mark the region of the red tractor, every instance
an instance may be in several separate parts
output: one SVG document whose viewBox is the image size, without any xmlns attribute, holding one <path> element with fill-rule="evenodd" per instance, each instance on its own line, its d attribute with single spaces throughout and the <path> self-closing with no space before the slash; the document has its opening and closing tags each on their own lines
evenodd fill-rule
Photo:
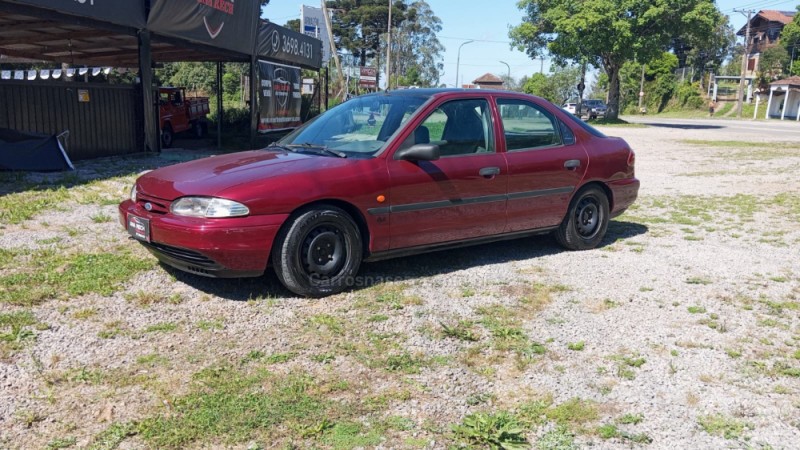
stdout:
<svg viewBox="0 0 800 450">
<path fill-rule="evenodd" d="M 168 148 L 172 146 L 175 133 L 190 131 L 198 138 L 205 136 L 209 130 L 206 117 L 210 112 L 209 99 L 205 97 L 198 97 L 186 98 L 185 88 L 161 87 L 159 91 L 159 110 L 162 148 Z"/>
</svg>

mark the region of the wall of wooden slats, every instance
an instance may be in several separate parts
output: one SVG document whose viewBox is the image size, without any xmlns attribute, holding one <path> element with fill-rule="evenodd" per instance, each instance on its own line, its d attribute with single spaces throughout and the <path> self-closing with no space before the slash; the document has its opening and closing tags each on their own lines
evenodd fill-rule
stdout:
<svg viewBox="0 0 800 450">
<path fill-rule="evenodd" d="M 71 160 L 78 160 L 140 152 L 143 146 L 142 104 L 140 94 L 135 87 L 123 85 L 105 85 L 69 82 L 43 81 L 30 82 L 2 81 L 0 85 L 0 128 L 51 134 L 58 134 L 66 130 L 70 131 L 67 150 Z M 86 89 L 89 93 L 89 102 L 79 102 L 79 89 Z"/>
</svg>

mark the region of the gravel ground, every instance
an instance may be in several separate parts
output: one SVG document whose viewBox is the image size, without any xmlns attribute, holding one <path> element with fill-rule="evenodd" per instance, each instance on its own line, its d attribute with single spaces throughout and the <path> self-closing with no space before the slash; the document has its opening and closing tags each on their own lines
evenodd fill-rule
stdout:
<svg viewBox="0 0 800 450">
<path fill-rule="evenodd" d="M 800 437 L 800 184 L 795 175 L 800 167 L 800 146 L 732 132 L 727 145 L 710 144 L 706 129 L 614 127 L 603 131 L 626 138 L 637 152 L 637 175 L 643 182 L 637 207 L 613 221 L 602 247 L 588 252 L 565 252 L 546 236 L 368 264 L 361 271 L 370 286 L 325 299 L 293 298 L 272 276 L 243 280 L 208 280 L 157 266 L 147 252 L 129 240 L 117 222 L 114 202 L 124 197 L 136 172 L 174 162 L 160 158 L 123 158 L 77 163 L 78 171 L 65 182 L 59 175 L 0 178 L 0 200 L 34 202 L 30 189 L 66 185 L 66 196 L 22 221 L 0 220 L 0 318 L 29 313 L 34 317 L 15 329 L 9 319 L 0 323 L 0 448 L 224 448 L 321 447 L 442 448 L 470 441 L 452 428 L 473 414 L 510 415 L 521 425 L 521 434 L 534 448 L 798 448 Z M 190 413 L 178 405 L 192 394 L 214 392 L 213 384 L 197 385 L 204 370 L 212 367 L 253 375 L 261 368 L 278 377 L 302 374 L 313 380 L 309 393 L 337 405 L 317 429 L 294 427 L 290 421 L 271 426 L 254 424 L 242 435 L 224 428 L 186 440 L 161 440 L 142 425 L 179 420 Z M 128 272 L 103 272 L 100 267 L 59 260 L 54 255 L 111 254 L 143 264 Z M 73 266 L 109 280 L 109 288 L 85 288 L 52 280 L 71 277 Z M 56 286 L 30 302 L 11 299 L 14 289 Z M 558 415 L 555 410 L 577 398 L 591 413 Z M 535 402 L 550 405 L 532 419 L 524 413 Z M 548 445 L 557 434 L 573 447 Z M 344 423 L 357 424 L 356 432 L 346 433 Z"/>
</svg>

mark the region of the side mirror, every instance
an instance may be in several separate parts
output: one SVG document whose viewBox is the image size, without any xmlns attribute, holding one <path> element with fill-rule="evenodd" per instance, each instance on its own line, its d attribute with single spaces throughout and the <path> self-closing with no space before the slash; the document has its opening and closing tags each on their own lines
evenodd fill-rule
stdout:
<svg viewBox="0 0 800 450">
<path fill-rule="evenodd" d="M 440 149 L 438 145 L 429 143 L 427 144 L 417 144 L 407 148 L 399 150 L 394 154 L 394 160 L 419 161 L 434 161 L 440 159 Z"/>
</svg>

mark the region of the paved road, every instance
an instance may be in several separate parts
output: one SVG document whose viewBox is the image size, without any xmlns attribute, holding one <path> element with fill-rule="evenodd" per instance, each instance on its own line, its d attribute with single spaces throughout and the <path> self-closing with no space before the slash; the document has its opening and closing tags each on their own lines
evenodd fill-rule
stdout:
<svg viewBox="0 0 800 450">
<path fill-rule="evenodd" d="M 769 140 L 780 140 L 785 141 L 800 140 L 800 123 L 793 120 L 773 120 L 765 121 L 718 119 L 685 119 L 659 118 L 644 116 L 623 116 L 624 120 L 634 123 L 640 123 L 655 127 L 700 130 L 707 130 L 711 136 L 724 140 L 726 135 L 732 132 L 759 135 L 769 133 Z"/>
</svg>

